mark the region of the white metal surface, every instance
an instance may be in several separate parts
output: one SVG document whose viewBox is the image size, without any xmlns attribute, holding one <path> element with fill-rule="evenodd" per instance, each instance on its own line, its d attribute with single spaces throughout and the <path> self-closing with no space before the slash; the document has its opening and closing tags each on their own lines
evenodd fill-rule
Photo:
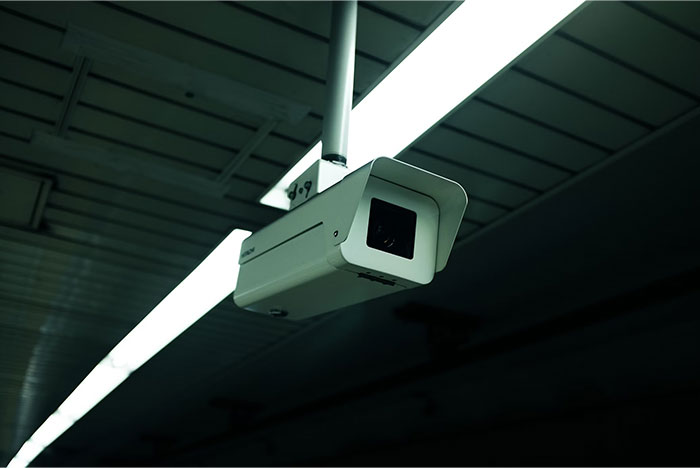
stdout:
<svg viewBox="0 0 700 468">
<path fill-rule="evenodd" d="M 357 26 L 357 0 L 337 2 L 332 4 L 331 34 L 326 78 L 325 107 L 323 124 L 322 147 L 322 157 L 339 158 L 342 163 L 346 157 L 349 139 L 350 113 L 353 101 L 353 89 L 355 66 L 355 50 Z"/>
<path fill-rule="evenodd" d="M 293 319 L 301 319 L 418 285 L 430 283 L 435 272 L 444 269 L 467 205 L 467 198 L 463 188 L 450 180 L 390 158 L 379 158 L 354 172 L 338 183 L 250 237 L 243 244 L 240 257 L 241 271 L 234 299 L 238 306 L 263 313 L 280 312 Z M 417 212 L 414 259 L 407 259 L 369 248 L 366 241 L 370 201 L 375 197 Z"/>
<path fill-rule="evenodd" d="M 342 180 L 350 172 L 346 166 L 320 159 L 315 162 L 296 180 L 290 185 L 287 191 L 287 195 L 290 201 L 290 209 L 293 209 Z"/>
</svg>

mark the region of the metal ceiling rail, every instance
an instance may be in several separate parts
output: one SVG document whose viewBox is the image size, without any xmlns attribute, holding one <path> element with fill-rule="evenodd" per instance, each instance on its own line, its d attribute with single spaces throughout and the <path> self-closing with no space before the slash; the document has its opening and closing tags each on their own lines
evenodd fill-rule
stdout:
<svg viewBox="0 0 700 468">
<path fill-rule="evenodd" d="M 87 77 L 92 65 L 92 60 L 82 56 L 77 56 L 76 58 L 70 85 L 67 95 L 63 99 L 63 103 L 60 115 L 56 122 L 55 131 L 57 135 L 63 136 L 70 125 L 71 120 L 77 104 L 79 100 L 86 82 Z"/>
<path fill-rule="evenodd" d="M 286 121 L 292 123 L 299 122 L 308 112 L 310 107 L 273 94 L 257 89 L 229 78 L 194 67 L 189 64 L 128 44 L 113 39 L 91 31 L 69 24 L 60 47 L 77 55 L 83 55 L 97 61 L 124 68 L 130 71 L 177 87 L 196 96 L 268 119 Z"/>
<path fill-rule="evenodd" d="M 246 144 L 227 164 L 222 170 L 215 180 L 216 183 L 220 185 L 219 192 L 222 196 L 231 189 L 230 179 L 233 175 L 247 160 L 251 156 L 253 152 L 274 129 L 278 125 L 278 120 L 267 120 L 256 132 L 250 140 Z"/>
</svg>

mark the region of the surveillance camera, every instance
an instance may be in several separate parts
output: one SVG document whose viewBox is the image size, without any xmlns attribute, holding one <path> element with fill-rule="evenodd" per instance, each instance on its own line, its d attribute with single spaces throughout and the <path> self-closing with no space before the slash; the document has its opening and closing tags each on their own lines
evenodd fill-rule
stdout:
<svg viewBox="0 0 700 468">
<path fill-rule="evenodd" d="M 241 249 L 239 278 L 233 299 L 238 306 L 252 311 L 299 320 L 431 282 L 435 273 L 445 268 L 467 204 L 466 192 L 458 183 L 394 159 L 381 157 L 372 161 L 245 240 Z"/>
</svg>

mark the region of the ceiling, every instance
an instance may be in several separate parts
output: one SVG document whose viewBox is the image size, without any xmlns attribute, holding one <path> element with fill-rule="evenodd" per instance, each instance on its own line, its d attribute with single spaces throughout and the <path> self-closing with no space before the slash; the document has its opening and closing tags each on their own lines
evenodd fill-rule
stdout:
<svg viewBox="0 0 700 468">
<path fill-rule="evenodd" d="M 558 440 L 555 463 L 595 462 L 577 452 L 625 457 L 624 444 L 640 440 L 630 420 L 675 423 L 660 416 L 700 381 L 698 352 L 692 345 L 699 329 L 698 308 L 697 184 L 700 117 L 700 4 L 691 2 L 587 3 L 401 154 L 399 159 L 461 182 L 470 200 L 450 264 L 432 285 L 298 323 L 243 312 L 226 299 L 137 372 L 36 459 L 39 465 L 154 465 L 394 464 L 479 461 L 484 464 L 546 463 L 525 440 L 561 434 L 566 424 L 577 426 L 581 446 Z M 234 228 L 259 229 L 284 214 L 256 201 L 320 137 L 330 10 L 326 2 L 155 3 L 150 2 L 98 3 L 0 2 L 0 205 L 5 213 L 0 218 L 0 462 L 6 462 L 97 362 Z M 189 67 L 199 73 L 257 88 L 307 111 L 299 121 L 276 121 L 176 85 L 161 74 L 77 55 L 62 45 L 67 28 L 82 28 Z M 458 4 L 448 2 L 360 2 L 354 89 L 358 101 Z M 237 166 L 222 197 L 196 188 L 190 182 L 215 179 L 231 162 Z M 492 455 L 501 440 L 509 441 L 524 458 Z M 467 436 L 474 459 L 456 458 Z M 583 422 L 575 411 L 606 406 Z M 54 147 L 38 144 L 41 134 L 53 136 Z M 692 391 L 685 412 L 698 411 Z M 62 141 L 77 145 L 82 151 L 60 149 Z M 585 443 L 610 449 L 586 452 Z"/>
</svg>

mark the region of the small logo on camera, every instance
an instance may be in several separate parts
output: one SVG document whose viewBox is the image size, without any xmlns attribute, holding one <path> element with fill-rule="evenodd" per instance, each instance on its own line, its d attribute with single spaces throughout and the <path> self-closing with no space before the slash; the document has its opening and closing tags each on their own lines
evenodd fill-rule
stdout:
<svg viewBox="0 0 700 468">
<path fill-rule="evenodd" d="M 242 259 L 251 254 L 255 251 L 255 247 L 253 247 L 241 253 L 240 258 Z"/>
</svg>

